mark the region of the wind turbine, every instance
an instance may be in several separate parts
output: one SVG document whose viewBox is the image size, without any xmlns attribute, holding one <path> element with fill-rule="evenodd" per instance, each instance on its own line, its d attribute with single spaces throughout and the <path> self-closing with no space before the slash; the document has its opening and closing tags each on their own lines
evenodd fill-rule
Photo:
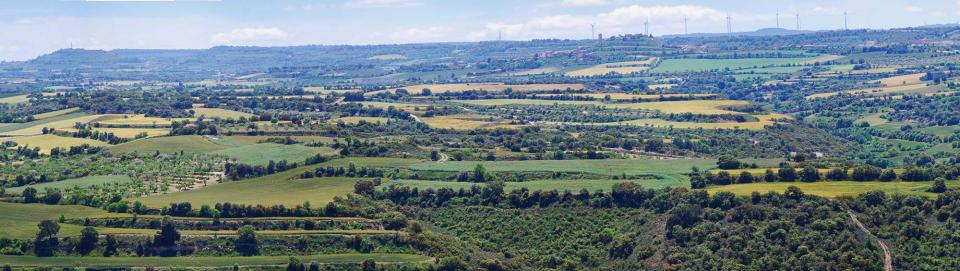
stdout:
<svg viewBox="0 0 960 271">
<path fill-rule="evenodd" d="M 594 39 L 596 37 L 595 32 L 595 24 L 593 23 L 590 24 L 591 30 L 591 35 L 590 39 Z"/>
</svg>

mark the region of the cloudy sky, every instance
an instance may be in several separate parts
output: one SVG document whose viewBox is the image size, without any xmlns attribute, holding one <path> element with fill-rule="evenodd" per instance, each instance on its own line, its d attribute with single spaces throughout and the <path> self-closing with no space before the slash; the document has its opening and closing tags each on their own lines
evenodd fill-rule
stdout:
<svg viewBox="0 0 960 271">
<path fill-rule="evenodd" d="M 726 15 L 732 16 L 733 31 L 748 31 L 776 25 L 776 12 L 780 12 L 780 26 L 787 28 L 796 28 L 795 13 L 800 13 L 802 30 L 838 29 L 842 27 L 844 10 L 849 11 L 849 28 L 884 28 L 960 22 L 960 0 L 905 1 L 897 0 L 813 0 L 799 1 L 756 0 L 748 1 L 699 0 L 662 1 L 646 0 L 284 0 L 263 1 L 243 0 L 149 0 L 127 1 L 95 0 L 3 0 L 0 11 L 0 60 L 25 60 L 66 47 L 97 49 L 138 48 L 206 48 L 219 45 L 253 45 L 260 46 L 322 44 L 370 44 L 493 40 L 501 33 L 504 39 L 521 40 L 540 38 L 589 38 L 591 23 L 596 25 L 596 32 L 608 35 L 643 32 L 643 22 L 649 18 L 651 33 L 655 35 L 684 33 L 683 18 L 687 16 L 689 32 L 724 32 Z"/>
</svg>

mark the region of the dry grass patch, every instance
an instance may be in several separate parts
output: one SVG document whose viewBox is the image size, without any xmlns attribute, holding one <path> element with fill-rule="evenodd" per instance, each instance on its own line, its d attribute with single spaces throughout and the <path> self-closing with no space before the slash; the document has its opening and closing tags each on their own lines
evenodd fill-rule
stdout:
<svg viewBox="0 0 960 271">
<path fill-rule="evenodd" d="M 38 114 L 33 115 L 34 119 L 44 119 L 48 118 L 67 114 L 75 112 L 79 110 L 79 108 L 70 108 L 66 109 L 60 110 L 44 113 Z"/>
<path fill-rule="evenodd" d="M 380 117 L 371 117 L 354 116 L 350 117 L 346 117 L 330 119 L 329 122 L 333 123 L 337 123 L 342 122 L 348 124 L 356 124 L 362 121 L 373 123 L 385 123 L 391 120 L 390 118 Z"/>
<path fill-rule="evenodd" d="M 38 147 L 41 149 L 41 153 L 45 154 L 49 154 L 51 149 L 58 147 L 67 149 L 72 146 L 79 146 L 85 144 L 92 146 L 108 146 L 109 144 L 101 141 L 83 138 L 64 137 L 48 134 L 44 135 L 37 135 L 6 138 L 2 141 L 11 141 L 15 142 L 20 146 Z"/>
<path fill-rule="evenodd" d="M 142 114 L 111 114 L 109 115 L 103 115 L 92 122 L 98 123 L 102 125 L 113 126 L 167 126 L 171 125 L 172 121 L 177 119 L 151 117 L 147 117 Z"/>
<path fill-rule="evenodd" d="M 194 116 L 198 117 L 203 116 L 206 118 L 217 118 L 226 119 L 230 118 L 234 119 L 238 119 L 242 117 L 248 118 L 254 116 L 253 114 L 236 111 L 232 110 L 217 108 L 193 108 Z"/>
<path fill-rule="evenodd" d="M 450 129 L 461 130 L 482 129 L 507 128 L 515 128 L 520 126 L 512 124 L 508 121 L 487 116 L 471 114 L 458 114 L 460 115 L 436 116 L 437 117 L 420 118 L 421 120 L 432 128 L 439 129 Z"/>
<path fill-rule="evenodd" d="M 601 64 L 587 68 L 571 71 L 564 74 L 567 76 L 592 76 L 603 75 L 611 73 L 624 74 L 629 74 L 637 72 L 643 72 L 650 69 L 649 65 L 657 59 L 652 57 L 642 61 L 632 61 L 608 63 Z"/>
<path fill-rule="evenodd" d="M 0 103 L 6 104 L 10 104 L 25 103 L 29 101 L 28 95 L 18 95 L 16 96 L 12 96 L 0 98 Z"/>
<path fill-rule="evenodd" d="M 662 98 L 706 98 L 715 97 L 717 94 L 641 94 L 619 93 L 584 93 L 582 94 L 541 94 L 536 96 L 544 96 L 549 97 L 567 95 L 577 97 L 588 97 L 598 99 L 605 99 L 605 97 L 610 96 L 611 100 L 616 100 L 620 101 L 627 100 L 654 100 Z"/>
<path fill-rule="evenodd" d="M 921 83 L 921 78 L 927 74 L 925 73 L 914 73 L 916 74 L 911 74 L 895 76 L 877 80 L 871 82 L 881 84 L 885 86 L 893 86 L 906 85 L 917 84 Z"/>
</svg>

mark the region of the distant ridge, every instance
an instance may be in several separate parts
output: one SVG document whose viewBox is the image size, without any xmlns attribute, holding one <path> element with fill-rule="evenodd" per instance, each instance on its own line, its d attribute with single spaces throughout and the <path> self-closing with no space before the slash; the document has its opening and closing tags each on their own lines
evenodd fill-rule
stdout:
<svg viewBox="0 0 960 271">
<path fill-rule="evenodd" d="M 693 33 L 689 34 L 667 35 L 661 36 L 661 38 L 701 38 L 714 37 L 737 36 L 748 36 L 752 37 L 769 36 L 795 35 L 813 33 L 816 31 L 799 30 L 795 30 L 780 28 L 763 28 L 754 31 L 746 32 L 720 33 Z"/>
</svg>

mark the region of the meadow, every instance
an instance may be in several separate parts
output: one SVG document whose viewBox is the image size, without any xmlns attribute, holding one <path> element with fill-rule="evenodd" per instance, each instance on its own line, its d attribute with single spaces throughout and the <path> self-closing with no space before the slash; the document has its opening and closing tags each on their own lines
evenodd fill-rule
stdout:
<svg viewBox="0 0 960 271">
<path fill-rule="evenodd" d="M 598 179 L 573 179 L 569 180 L 539 180 L 519 182 L 504 182 L 506 191 L 509 191 L 522 188 L 526 188 L 531 191 L 541 190 L 543 191 L 554 190 L 563 191 L 567 190 L 575 192 L 585 189 L 592 192 L 600 190 L 605 191 L 611 191 L 613 186 L 618 183 L 629 182 L 637 183 L 644 188 L 657 189 L 669 187 L 685 187 L 689 188 L 689 184 L 685 182 L 680 182 L 670 179 L 650 179 L 628 180 Z M 415 187 L 421 189 L 430 189 L 448 188 L 456 190 L 461 189 L 469 189 L 475 185 L 483 187 L 484 183 L 459 182 L 445 181 L 410 180 L 393 180 L 387 183 L 382 186 L 397 185 Z"/>
<path fill-rule="evenodd" d="M 791 117 L 779 114 L 770 114 L 766 115 L 752 115 L 760 120 L 753 122 L 717 122 L 713 123 L 699 122 L 685 122 L 669 121 L 661 119 L 641 119 L 617 122 L 597 123 L 580 123 L 562 122 L 550 123 L 556 125 L 584 125 L 589 126 L 593 125 L 598 126 L 631 126 L 654 127 L 680 129 L 730 129 L 753 130 L 763 130 L 766 126 L 773 125 L 779 119 L 790 119 Z"/>
<path fill-rule="evenodd" d="M 10 104 L 25 103 L 29 101 L 28 95 L 15 95 L 17 96 L 12 96 L 4 97 L 0 98 L 0 103 L 5 104 Z"/>
<path fill-rule="evenodd" d="M 327 154 L 333 151 L 331 148 L 323 147 L 309 147 L 301 145 L 287 145 L 271 143 L 260 143 L 258 144 L 248 145 L 213 151 L 208 153 L 222 155 L 236 159 L 242 163 L 253 165 L 262 165 L 266 166 L 270 160 L 277 162 L 284 160 L 291 162 L 301 162 L 307 158 L 319 154 Z"/>
<path fill-rule="evenodd" d="M 151 117 L 147 117 L 142 114 L 124 115 L 126 114 L 118 115 L 114 114 L 112 115 L 103 115 L 99 118 L 93 121 L 102 125 L 119 127 L 136 126 L 140 127 L 144 126 L 169 127 L 174 119 Z"/>
<path fill-rule="evenodd" d="M 714 193 L 722 191 L 732 192 L 738 195 L 747 196 L 754 192 L 764 193 L 771 191 L 782 193 L 790 186 L 795 186 L 801 189 L 805 193 L 824 197 L 833 198 L 844 196 L 855 196 L 867 191 L 879 190 L 888 193 L 897 193 L 921 195 L 935 197 L 937 194 L 926 192 L 924 191 L 931 187 L 934 182 L 865 182 L 843 181 L 824 181 L 811 183 L 801 182 L 786 182 L 764 183 L 736 184 L 720 186 L 712 186 L 707 188 L 708 193 Z M 947 182 L 948 187 L 955 187 L 960 186 L 956 181 Z"/>
<path fill-rule="evenodd" d="M 534 91 L 559 90 L 564 90 L 568 89 L 575 90 L 581 90 L 586 88 L 581 84 L 522 84 L 514 85 L 499 83 L 462 83 L 458 84 L 430 84 L 416 85 L 370 92 L 364 94 L 370 96 L 386 92 L 393 93 L 398 89 L 404 89 L 411 94 L 422 95 L 422 89 L 428 89 L 435 94 L 451 92 L 462 92 L 472 90 L 479 90 L 495 92 L 502 92 L 508 89 L 519 92 Z"/>
<path fill-rule="evenodd" d="M 336 177 L 324 178 L 298 179 L 299 175 L 305 171 L 314 170 L 317 166 L 306 166 L 256 178 L 210 185 L 198 189 L 161 195 L 150 196 L 136 199 L 151 207 L 159 208 L 177 202 L 189 202 L 196 206 L 206 204 L 211 205 L 228 202 L 233 203 L 269 206 L 279 204 L 291 207 L 309 202 L 314 206 L 322 206 L 338 196 L 342 197 L 353 192 L 354 185 L 359 178 Z"/>
<path fill-rule="evenodd" d="M 811 58 L 748 58 L 726 59 L 664 59 L 651 71 L 663 73 L 710 70 L 718 70 L 729 69 L 734 70 L 750 68 L 756 68 L 768 66 L 799 65 L 804 62 L 816 59 L 816 57 Z"/>
<path fill-rule="evenodd" d="M 112 152 L 128 152 L 151 153 L 155 152 L 172 153 L 182 152 L 189 153 L 203 153 L 231 148 L 228 146 L 220 145 L 212 142 L 203 136 L 188 135 L 190 136 L 179 136 L 159 137 L 136 140 L 121 144 L 108 147 Z"/>
<path fill-rule="evenodd" d="M 11 136 L 38 135 L 42 134 L 42 128 L 47 127 L 57 129 L 63 129 L 73 127 L 76 122 L 87 123 L 101 116 L 99 115 L 89 115 L 82 113 L 71 113 L 68 114 L 56 116 L 25 123 L 18 123 L 1 127 L 0 128 L 0 135 Z"/>
<path fill-rule="evenodd" d="M 66 218 L 103 217 L 117 217 L 130 216 L 127 214 L 109 213 L 101 209 L 82 206 L 70 205 L 21 204 L 4 202 L 0 201 L 0 230 L 0 237 L 24 239 L 32 239 L 38 230 L 37 224 L 43 220 L 56 220 L 62 215 Z M 66 235 L 78 235 L 83 226 L 68 224 L 61 224 L 61 234 Z"/>
<path fill-rule="evenodd" d="M 679 98 L 702 99 L 716 97 L 716 94 L 641 94 L 619 93 L 586 93 L 584 94 L 539 94 L 536 96 L 541 96 L 548 97 L 565 95 L 576 97 L 587 97 L 597 99 L 605 99 L 606 97 L 610 97 L 610 99 L 619 101 L 624 100 L 654 100 L 662 98 Z M 669 88 L 670 84 L 663 84 L 659 86 L 651 85 L 650 88 Z"/>
<path fill-rule="evenodd" d="M 203 116 L 206 118 L 219 118 L 226 119 L 230 118 L 234 119 L 238 119 L 241 117 L 248 118 L 253 116 L 253 114 L 236 111 L 232 110 L 217 108 L 193 108 L 194 116 L 198 117 Z"/>
<path fill-rule="evenodd" d="M 57 116 L 73 113 L 79 110 L 79 108 L 67 108 L 69 109 L 58 110 L 45 113 L 37 114 L 33 115 L 34 119 L 41 120 L 39 119 L 44 119 Z"/>
<path fill-rule="evenodd" d="M 12 266 L 30 266 L 61 267 L 70 268 L 79 266 L 84 267 L 141 267 L 145 266 L 158 267 L 228 267 L 236 265 L 241 266 L 261 266 L 284 265 L 289 262 L 289 256 L 261 256 L 239 257 L 71 257 L 71 256 L 44 258 L 29 256 L 0 256 L 0 262 L 6 263 Z M 430 259 L 426 256 L 407 254 L 392 254 L 371 253 L 367 254 L 326 254 L 297 256 L 301 261 L 307 263 L 314 261 L 323 264 L 335 264 L 358 263 L 371 259 L 379 264 L 424 262 Z"/>
<path fill-rule="evenodd" d="M 628 74 L 646 71 L 651 67 L 648 67 L 658 59 L 654 57 L 653 57 L 640 61 L 632 61 L 608 63 L 600 64 L 590 67 L 567 72 L 564 75 L 574 77 L 581 76 L 592 76 L 603 75 L 611 73 L 622 74 Z"/>
<path fill-rule="evenodd" d="M 87 176 L 85 177 L 60 181 L 43 183 L 17 187 L 7 188 L 7 192 L 19 193 L 28 187 L 32 187 L 39 191 L 43 191 L 48 188 L 66 189 L 76 187 L 86 187 L 105 184 L 116 183 L 131 182 L 132 180 L 128 176 L 122 175 L 97 175 L 95 176 Z"/>
<path fill-rule="evenodd" d="M 606 103 L 599 101 L 562 101 L 546 100 L 524 99 L 487 99 L 483 100 L 473 100 L 457 101 L 466 104 L 489 106 L 512 105 L 518 104 L 521 105 L 584 105 L 601 106 L 609 108 L 620 109 L 645 110 L 658 111 L 665 113 L 688 113 L 709 115 L 718 114 L 745 114 L 739 112 L 722 109 L 723 107 L 749 105 L 749 102 L 736 100 L 701 100 L 679 101 L 648 102 L 638 103 Z"/>
<path fill-rule="evenodd" d="M 509 122 L 502 119 L 479 115 L 445 115 L 447 116 L 424 117 L 418 119 L 435 129 L 446 129 L 463 130 L 484 129 L 507 128 L 515 128 L 520 126 L 514 125 Z"/>
<path fill-rule="evenodd" d="M 497 172 L 556 172 L 579 173 L 591 173 L 612 176 L 625 175 L 654 175 L 673 182 L 679 185 L 689 179 L 684 175 L 690 172 L 692 167 L 707 169 L 715 166 L 715 161 L 710 159 L 676 159 L 672 160 L 664 159 L 600 159 L 596 160 L 537 160 L 515 161 L 450 161 L 442 163 L 428 162 L 413 165 L 409 168 L 414 170 L 437 171 L 452 171 L 456 172 L 473 170 L 476 165 L 483 165 L 486 170 Z"/>
</svg>

